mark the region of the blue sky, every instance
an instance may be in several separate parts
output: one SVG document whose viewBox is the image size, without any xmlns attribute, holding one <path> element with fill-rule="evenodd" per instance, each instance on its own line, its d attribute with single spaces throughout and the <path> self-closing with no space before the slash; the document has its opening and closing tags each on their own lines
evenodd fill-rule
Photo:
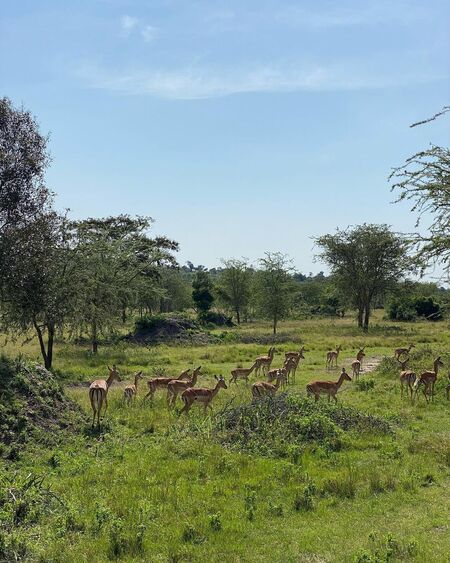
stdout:
<svg viewBox="0 0 450 563">
<path fill-rule="evenodd" d="M 50 186 L 58 193 L 57 205 L 78 217 L 125 213 L 150 215 L 156 220 L 155 231 L 180 241 L 180 259 L 213 266 L 223 257 L 247 257 L 254 261 L 266 251 L 288 252 L 301 272 L 317 271 L 323 267 L 313 261 L 313 236 L 362 222 L 386 222 L 399 231 L 412 231 L 415 222 L 406 205 L 393 205 L 387 179 L 390 169 L 430 142 L 449 144 L 448 117 L 426 126 L 410 129 L 408 124 L 430 115 L 450 101 L 450 4 L 445 0 L 411 1 L 285 1 L 77 0 L 0 0 L 0 93 L 31 110 L 38 118 L 43 131 L 51 131 L 52 166 L 47 178 Z"/>
</svg>

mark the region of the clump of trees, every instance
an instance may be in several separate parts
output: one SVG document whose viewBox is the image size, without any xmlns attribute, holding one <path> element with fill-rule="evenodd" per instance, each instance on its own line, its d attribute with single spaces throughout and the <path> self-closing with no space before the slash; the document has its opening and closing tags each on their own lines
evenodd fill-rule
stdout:
<svg viewBox="0 0 450 563">
<path fill-rule="evenodd" d="M 319 255 L 329 266 L 336 286 L 345 297 L 349 305 L 356 309 L 358 326 L 367 332 L 369 326 L 370 315 L 376 300 L 388 294 L 411 270 L 411 263 L 408 257 L 408 244 L 405 238 L 392 232 L 387 225 L 364 224 L 344 231 L 338 230 L 334 235 L 325 235 L 316 239 L 316 243 L 320 249 Z"/>
</svg>

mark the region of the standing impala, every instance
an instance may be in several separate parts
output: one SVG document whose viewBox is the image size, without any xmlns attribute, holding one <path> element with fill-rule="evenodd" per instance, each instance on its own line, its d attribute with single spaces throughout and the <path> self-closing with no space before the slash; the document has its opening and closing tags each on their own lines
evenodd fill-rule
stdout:
<svg viewBox="0 0 450 563">
<path fill-rule="evenodd" d="M 144 400 L 149 397 L 153 402 L 154 395 L 157 389 L 166 389 L 170 381 L 176 380 L 189 379 L 189 375 L 190 369 L 187 369 L 181 373 L 178 377 L 159 377 L 151 379 L 147 383 L 149 390 L 147 394 L 145 395 Z"/>
<path fill-rule="evenodd" d="M 360 362 L 360 368 L 362 369 L 363 360 L 365 356 L 366 355 L 364 351 L 365 347 L 362 347 L 358 352 L 356 358 L 356 360 Z"/>
<path fill-rule="evenodd" d="M 409 355 L 412 348 L 413 348 L 416 346 L 412 343 L 411 342 L 408 348 L 399 348 L 395 349 L 394 354 L 394 358 L 398 359 L 403 355 Z"/>
<path fill-rule="evenodd" d="M 179 414 L 183 413 L 187 414 L 194 403 L 199 403 L 203 404 L 205 414 L 208 407 L 212 410 L 211 404 L 210 404 L 221 388 L 226 389 L 228 388 L 224 379 L 223 376 L 218 377 L 214 376 L 216 380 L 216 384 L 213 389 L 205 388 L 194 388 L 194 387 L 184 390 L 181 396 L 184 405 Z"/>
<path fill-rule="evenodd" d="M 299 350 L 298 352 L 287 352 L 285 353 L 285 357 L 286 359 L 294 357 L 296 358 L 299 357 L 300 359 L 304 359 L 304 355 L 303 355 L 306 350 L 305 346 L 302 346 Z"/>
<path fill-rule="evenodd" d="M 109 375 L 106 380 L 96 380 L 90 385 L 89 394 L 90 401 L 93 412 L 93 416 L 92 427 L 94 427 L 96 415 L 97 417 L 97 426 L 100 427 L 100 415 L 103 404 L 105 404 L 104 415 L 106 414 L 107 406 L 108 408 L 107 397 L 108 391 L 114 380 L 121 381 L 119 374 L 115 365 L 114 364 L 112 370 L 108 365 Z"/>
<path fill-rule="evenodd" d="M 255 373 L 258 377 L 261 369 L 262 369 L 264 375 L 266 375 L 270 369 L 273 360 L 275 349 L 275 347 L 269 347 L 269 351 L 267 356 L 260 356 L 255 359 L 256 364 Z"/>
<path fill-rule="evenodd" d="M 198 376 L 200 374 L 201 366 L 200 366 L 194 370 L 191 378 L 187 380 L 175 379 L 169 382 L 167 386 L 167 403 L 169 407 L 174 405 L 176 401 L 178 394 L 187 389 L 195 386 L 197 382 Z"/>
<path fill-rule="evenodd" d="M 441 360 L 441 356 L 438 356 L 434 362 L 434 367 L 433 371 L 426 371 L 421 374 L 416 380 L 414 386 L 416 398 L 420 386 L 423 386 L 423 393 L 425 397 L 427 402 L 429 402 L 428 394 L 433 402 L 435 383 L 437 379 L 439 368 L 444 365 Z"/>
<path fill-rule="evenodd" d="M 326 361 L 326 369 L 330 369 L 333 367 L 333 363 L 334 363 L 336 368 L 337 368 L 337 362 L 339 355 L 340 351 L 342 350 L 342 346 L 338 345 L 335 350 L 329 351 L 327 352 Z"/>
<path fill-rule="evenodd" d="M 250 368 L 236 368 L 231 371 L 231 376 L 232 376 L 229 383 L 231 384 L 233 381 L 236 385 L 237 383 L 237 379 L 244 379 L 248 385 L 248 378 L 249 376 L 258 365 L 258 361 L 256 360 Z"/>
<path fill-rule="evenodd" d="M 337 399 L 336 395 L 342 385 L 344 381 L 351 381 L 351 377 L 346 373 L 345 368 L 342 368 L 341 374 L 337 382 L 325 381 L 317 381 L 309 383 L 306 387 L 307 393 L 309 395 L 314 395 L 316 403 L 319 399 L 321 394 L 327 394 L 329 403 L 332 396 L 337 404 Z"/>
<path fill-rule="evenodd" d="M 132 400 L 136 397 L 137 393 L 138 383 L 139 380 L 143 378 L 142 373 L 142 371 L 135 373 L 134 380 L 134 384 L 130 384 L 125 387 L 124 392 L 124 400 L 130 405 Z"/>
<path fill-rule="evenodd" d="M 352 374 L 356 381 L 358 381 L 361 369 L 361 363 L 359 360 L 355 360 L 351 363 L 352 373 Z"/>
<path fill-rule="evenodd" d="M 401 369 L 400 374 L 401 396 L 403 396 L 404 391 L 404 387 L 407 386 L 409 390 L 408 392 L 412 401 L 413 397 L 413 387 L 416 380 L 416 375 L 414 371 L 406 369 L 409 361 L 409 357 L 408 356 L 405 360 L 396 359 L 400 364 Z"/>
<path fill-rule="evenodd" d="M 257 382 L 252 385 L 252 394 L 255 400 L 269 394 L 274 395 L 278 389 L 285 381 L 286 375 L 285 370 L 282 368 L 278 370 L 275 384 L 263 381 Z"/>
</svg>

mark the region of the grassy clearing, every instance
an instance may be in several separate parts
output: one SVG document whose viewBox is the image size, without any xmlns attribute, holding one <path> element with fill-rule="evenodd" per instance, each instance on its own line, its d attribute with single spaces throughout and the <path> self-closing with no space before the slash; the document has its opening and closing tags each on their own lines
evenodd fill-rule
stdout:
<svg viewBox="0 0 450 563">
<path fill-rule="evenodd" d="M 296 384 L 287 389 L 296 406 L 295 418 L 273 417 L 274 408 L 261 406 L 259 413 L 249 409 L 250 391 L 243 382 L 220 393 L 213 406 L 216 413 L 226 409 L 220 418 L 202 415 L 201 409 L 193 409 L 189 420 L 167 411 L 164 396 L 160 391 L 153 406 L 140 402 L 145 390 L 142 384 L 136 404 L 126 409 L 121 398 L 123 384 L 111 388 L 110 406 L 102 432 L 91 432 L 87 388 L 69 386 L 68 393 L 87 413 L 79 435 L 68 435 L 64 444 L 54 448 L 31 443 L 14 463 L 2 461 L 0 513 L 8 533 L 0 536 L 0 548 L 33 560 L 58 561 L 250 561 L 449 561 L 450 551 L 450 405 L 444 398 L 444 378 L 450 366 L 449 335 L 447 323 L 392 324 L 378 319 L 369 336 L 358 334 L 350 319 L 283 322 L 279 331 L 304 343 L 309 350 L 297 373 Z M 140 368 L 149 376 L 161 366 L 170 374 L 198 365 L 204 366 L 200 384 L 212 385 L 214 373 L 227 376 L 236 365 L 249 365 L 256 355 L 267 352 L 267 344 L 257 344 L 258 337 L 268 333 L 268 325 L 254 324 L 230 331 L 221 344 L 198 347 L 141 347 L 125 345 L 101 348 L 99 356 L 94 358 L 81 348 L 67 343 L 58 343 L 55 369 L 69 383 L 105 376 L 105 364 L 115 362 L 127 377 Z M 411 341 L 416 344 L 412 365 L 419 370 L 430 366 L 434 355 L 441 352 L 446 366 L 438 382 L 435 403 L 426 407 L 423 397 L 415 406 L 400 397 L 397 365 L 390 359 L 384 360 L 376 371 L 361 378 L 371 384 L 347 384 L 338 396 L 341 405 L 351 410 L 321 404 L 316 413 L 302 398 L 306 382 L 325 375 L 325 351 L 341 343 L 344 348 L 338 364 L 347 366 L 360 345 L 366 344 L 368 357 L 392 356 L 392 349 Z M 296 342 L 278 343 L 274 365 L 281 365 L 283 352 L 298 347 Z M 342 420 L 354 420 L 349 413 L 379 421 L 379 425 L 343 424 Z M 234 333 L 248 335 L 249 344 L 225 342 Z M 37 357 L 37 350 L 28 343 L 25 353 Z M 17 353 L 17 347 L 8 343 L 10 353 Z M 325 377 L 338 377 L 337 369 Z M 44 477 L 43 483 L 29 479 Z"/>
</svg>

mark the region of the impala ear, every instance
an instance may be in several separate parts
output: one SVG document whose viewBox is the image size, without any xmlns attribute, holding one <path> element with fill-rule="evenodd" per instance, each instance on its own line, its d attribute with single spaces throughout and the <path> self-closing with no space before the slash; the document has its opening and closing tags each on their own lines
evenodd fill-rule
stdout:
<svg viewBox="0 0 450 563">
<path fill-rule="evenodd" d="M 108 364 L 107 369 L 110 371 L 112 371 L 109 365 Z"/>
<path fill-rule="evenodd" d="M 214 375 L 215 379 L 218 380 L 218 379 L 217 375 Z"/>
</svg>

